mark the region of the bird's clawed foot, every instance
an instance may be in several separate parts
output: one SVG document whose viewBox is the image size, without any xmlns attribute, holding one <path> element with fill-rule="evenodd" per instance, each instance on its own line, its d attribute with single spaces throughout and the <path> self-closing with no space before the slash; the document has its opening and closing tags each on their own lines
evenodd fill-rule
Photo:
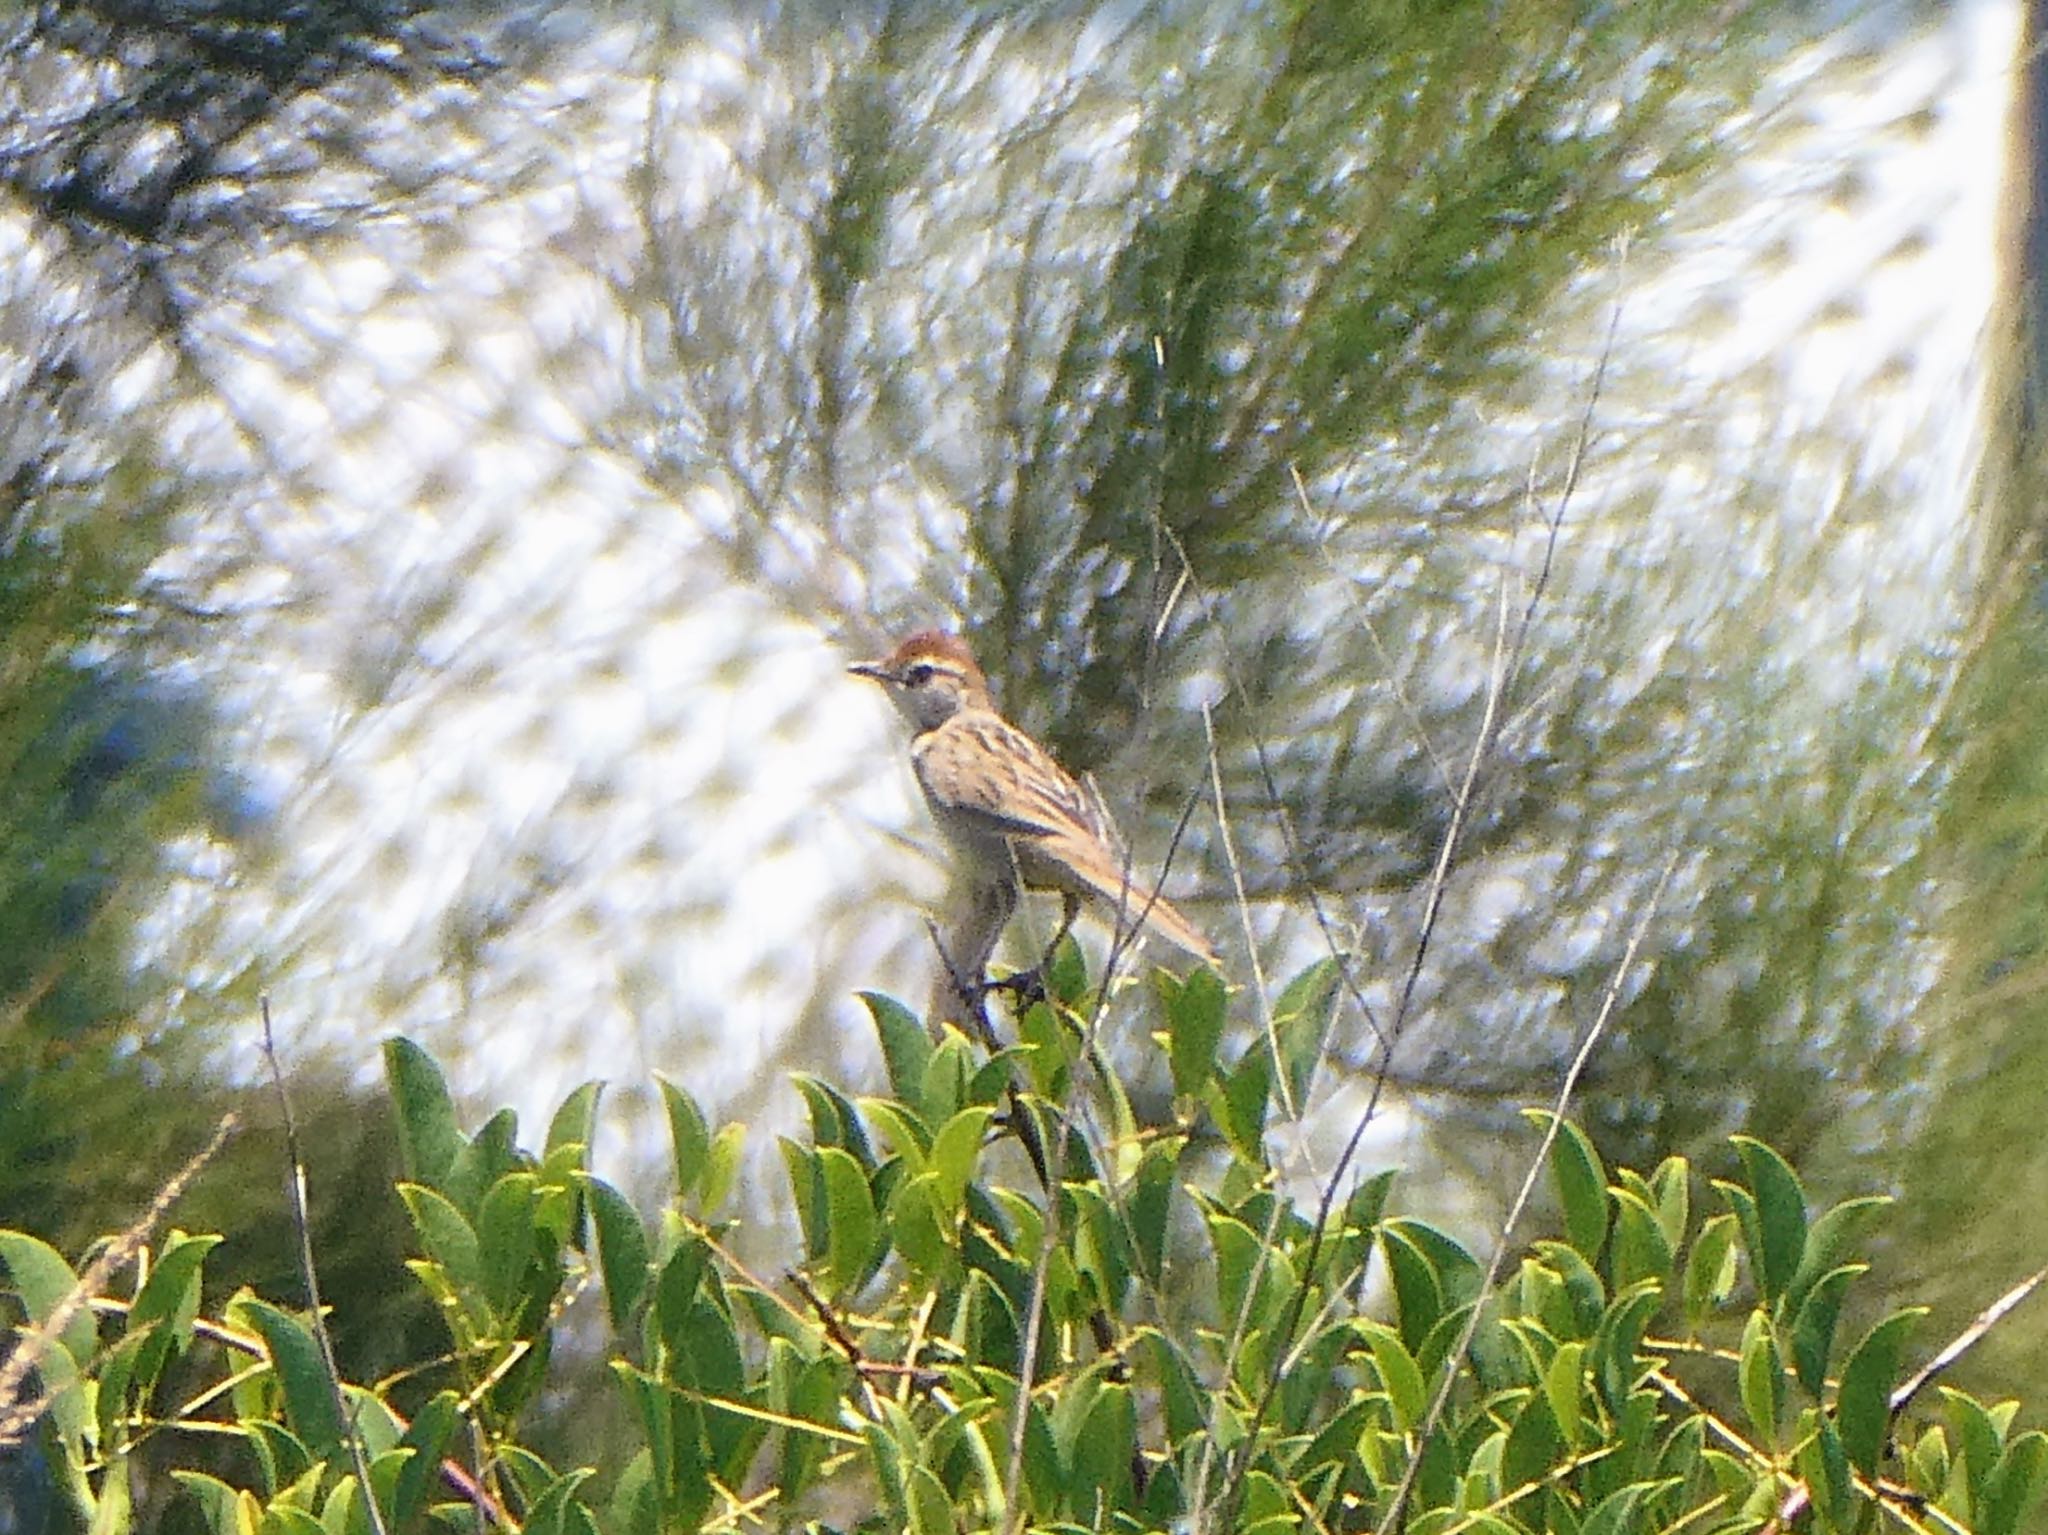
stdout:
<svg viewBox="0 0 2048 1535">
<path fill-rule="evenodd" d="M 1046 965 L 1042 962 L 1026 970 L 1019 971 L 1003 977 L 984 980 L 980 985 L 983 996 L 1000 992 L 1010 994 L 1020 1006 L 1027 1007 L 1049 999 L 1045 979 Z"/>
</svg>

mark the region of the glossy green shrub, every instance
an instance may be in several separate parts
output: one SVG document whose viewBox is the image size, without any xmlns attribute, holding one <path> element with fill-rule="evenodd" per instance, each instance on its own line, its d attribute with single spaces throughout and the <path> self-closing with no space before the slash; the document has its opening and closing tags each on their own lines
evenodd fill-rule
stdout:
<svg viewBox="0 0 2048 1535">
<path fill-rule="evenodd" d="M 538 1148 L 521 1148 L 508 1114 L 464 1135 L 434 1062 L 403 1040 L 387 1048 L 387 1077 L 404 1133 L 416 1277 L 446 1318 L 448 1344 L 423 1407 L 401 1417 L 385 1383 L 332 1383 L 304 1318 L 246 1292 L 202 1315 L 202 1271 L 220 1236 L 171 1233 L 113 1294 L 63 1327 L 40 1359 L 59 1478 L 80 1524 L 115 1533 L 134 1523 L 130 1453 L 148 1437 L 226 1436 L 247 1450 L 242 1482 L 172 1464 L 190 1515 L 219 1535 L 343 1535 L 372 1528 L 356 1466 L 366 1466 L 383 1530 L 508 1527 L 631 1535 L 805 1525 L 930 1532 L 981 1529 L 1506 1532 L 1969 1530 L 2019 1532 L 2048 1484 L 2048 1437 L 2016 1425 L 2017 1403 L 1986 1405 L 1936 1383 L 1900 1404 L 1910 1366 L 1932 1351 L 1912 1309 L 1849 1328 L 1864 1240 L 1887 1214 L 1879 1199 L 1814 1210 L 1792 1168 L 1761 1142 L 1736 1139 L 1737 1176 L 1705 1187 L 1683 1161 L 1610 1173 L 1580 1130 L 1560 1122 L 1548 1150 L 1556 1226 L 1513 1246 L 1497 1272 L 1426 1218 L 1388 1213 L 1391 1174 L 1351 1179 L 1326 1211 L 1269 1163 L 1265 1130 L 1306 1098 L 1335 995 L 1327 965 L 1287 986 L 1250 1045 L 1226 1054 L 1228 996 L 1209 974 L 1116 1000 L 1112 1027 L 1151 1008 L 1175 1089 L 1170 1118 L 1142 1125 L 1089 1044 L 1078 965 L 1069 954 L 1047 1003 L 1015 1020 L 1015 1044 L 995 1054 L 876 995 L 865 999 L 887 1068 L 883 1090 L 864 1096 L 817 1077 L 798 1078 L 809 1131 L 779 1146 L 797 1219 L 772 1277 L 734 1257 L 726 1209 L 743 1160 L 742 1126 L 713 1127 L 686 1089 L 664 1081 L 676 1192 L 654 1222 L 585 1165 L 599 1097 L 593 1085 L 570 1095 Z M 596 1466 L 557 1468 L 524 1446 L 565 1299 L 600 1287 L 611 1378 L 632 1431 Z M 76 1281 L 69 1262 L 29 1234 L 0 1233 L 0 1257 L 26 1318 L 48 1318 Z"/>
</svg>

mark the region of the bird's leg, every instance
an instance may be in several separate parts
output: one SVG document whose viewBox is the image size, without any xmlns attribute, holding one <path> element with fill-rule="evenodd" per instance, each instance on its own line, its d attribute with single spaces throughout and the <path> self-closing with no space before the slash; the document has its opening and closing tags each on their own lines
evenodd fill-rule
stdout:
<svg viewBox="0 0 2048 1535">
<path fill-rule="evenodd" d="M 952 1017 L 956 1010 L 961 1016 L 958 1021 L 972 1024 L 985 1044 L 994 1049 L 998 1046 L 983 1001 L 985 987 L 980 978 L 963 969 L 956 961 L 936 923 L 927 917 L 926 926 L 939 958 L 941 974 L 934 987 L 929 1009 L 931 1022 L 927 1026 L 936 1039 L 940 1029 L 940 1020 Z"/>
<path fill-rule="evenodd" d="M 1044 950 L 1038 963 L 1029 969 L 1017 972 L 989 984 L 987 989 L 1008 991 L 1026 1006 L 1047 999 L 1045 979 L 1060 945 L 1070 932 L 1081 908 L 1081 898 L 1071 893 L 1063 893 L 1063 915 L 1060 924 Z"/>
<path fill-rule="evenodd" d="M 932 1009 L 935 1018 L 955 1017 L 976 1027 L 982 1038 L 993 1046 L 993 1032 L 986 1015 L 984 999 L 991 988 L 985 977 L 988 961 L 1019 897 L 1014 881 L 997 879 L 976 882 L 967 889 L 963 913 L 949 931 L 950 942 L 938 942 L 942 972 L 935 987 Z"/>
</svg>

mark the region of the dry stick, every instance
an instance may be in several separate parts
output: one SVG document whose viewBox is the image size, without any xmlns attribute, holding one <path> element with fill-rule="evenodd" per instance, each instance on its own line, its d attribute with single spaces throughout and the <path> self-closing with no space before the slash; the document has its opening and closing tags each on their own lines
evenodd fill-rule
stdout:
<svg viewBox="0 0 2048 1535">
<path fill-rule="evenodd" d="M 1894 1417 L 1905 1409 L 1921 1390 L 1984 1337 L 2007 1314 L 2027 1298 L 2048 1279 L 2048 1268 L 2043 1268 L 2022 1281 L 1987 1307 L 1954 1340 L 1935 1355 L 1921 1370 L 1895 1390 L 1888 1404 L 1888 1411 Z"/>
<path fill-rule="evenodd" d="M 786 1277 L 815 1313 L 829 1340 L 840 1350 L 854 1370 L 866 1399 L 866 1407 L 869 1419 L 874 1422 L 882 1421 L 880 1407 L 866 1373 L 867 1361 L 859 1343 L 846 1328 L 842 1320 L 799 1270 L 792 1268 L 785 1271 Z"/>
<path fill-rule="evenodd" d="M 1560 1084 L 1543 1137 L 1508 1212 L 1458 1340 L 1446 1356 L 1442 1378 L 1414 1438 L 1416 1445 L 1392 1500 L 1376 1528 L 1376 1535 L 1387 1535 L 1397 1523 L 1417 1477 L 1428 1440 L 1438 1425 L 1457 1381 L 1459 1366 L 1474 1340 L 1485 1304 L 1497 1282 L 1516 1228 L 1534 1192 L 1580 1078 L 1618 1003 L 1628 974 L 1681 857 L 1682 848 L 1669 854 L 1654 888 L 1633 929 L 1596 1013 Z"/>
<path fill-rule="evenodd" d="M 1923 1389 L 1986 1336 L 1994 1326 L 2048 1280 L 2048 1267 L 2031 1274 L 1989 1305 L 1947 1345 L 1891 1394 L 1887 1409 L 1887 1428 Z M 1803 1483 L 1792 1490 L 1777 1512 L 1775 1527 L 1781 1529 L 1806 1512 L 1811 1502 L 1810 1488 Z"/>
<path fill-rule="evenodd" d="M 1345 965 L 1340 972 L 1374 1032 L 1380 1060 L 1367 1103 L 1330 1176 L 1320 1200 L 1303 1273 L 1311 1272 L 1320 1253 L 1337 1192 L 1376 1113 L 1392 1063 L 1393 1044 L 1405 1027 L 1448 888 L 1448 879 L 1481 766 L 1501 728 L 1502 702 L 1520 666 L 1540 603 L 1552 578 L 1563 519 L 1578 486 L 1589 451 L 1593 422 L 1618 330 L 1621 306 L 1616 302 L 1567 465 L 1566 479 L 1549 524 L 1543 561 L 1532 584 L 1512 646 L 1503 661 L 1500 643 L 1505 623 L 1505 587 L 1497 620 L 1496 646 L 1483 719 L 1429 885 L 1421 931 L 1389 1028 L 1382 1031 Z M 1294 1346 L 1279 1350 L 1249 1431 L 1245 1434 L 1232 1482 L 1233 1490 L 1250 1463 L 1258 1432 Z M 1307 1303 L 1305 1286 L 1294 1295 L 1281 1337 L 1290 1340 Z M 1262 743 L 1256 743 L 1270 798 L 1280 801 Z M 1327 921 L 1310 885 L 1312 908 L 1328 936 Z M 1626 263 L 1627 236 L 1619 241 L 1617 277 Z M 1403 1481 L 1403 1500 L 1419 1464 L 1412 1460 Z M 1206 1452 L 1197 1491 L 1197 1508 L 1210 1461 Z M 1294 853 L 1292 823 L 1282 814 L 1282 826 Z M 1531 1183 L 1541 1168 L 1541 1153 L 1530 1171 Z M 1668 864 L 1658 892 L 1673 867 Z"/>
<path fill-rule="evenodd" d="M 331 1335 L 325 1321 L 306 1206 L 306 1177 L 289 1096 L 275 1049 L 270 1003 L 267 993 L 259 996 L 263 1054 L 271 1075 L 281 1115 L 287 1153 L 289 1207 L 298 1245 L 298 1258 L 309 1301 L 311 1326 L 321 1355 L 326 1381 L 358 1480 L 358 1489 L 373 1535 L 387 1535 L 370 1476 L 368 1459 L 354 1415 L 347 1404 Z"/>
<path fill-rule="evenodd" d="M 1424 913 L 1414 955 L 1387 1034 L 1380 1035 L 1381 1066 L 1390 1062 L 1393 1045 L 1407 1017 L 1447 894 L 1451 871 L 1472 801 L 1480 767 L 1492 745 L 1507 678 L 1499 663 L 1504 655 L 1506 609 L 1504 599 L 1498 611 L 1494 664 L 1491 668 L 1481 723 L 1427 889 Z M 1343 1180 L 1376 1116 L 1386 1079 L 1383 1073 L 1376 1075 L 1366 1105 L 1324 1185 L 1301 1272 L 1304 1280 L 1295 1287 L 1279 1336 L 1285 1345 L 1277 1351 L 1256 1407 L 1233 1459 L 1225 1499 L 1232 1497 L 1251 1461 L 1305 1309 L 1309 1288 L 1305 1278 L 1315 1271 Z M 1212 1457 L 1206 1448 L 1196 1507 Z M 1261 1264 L 1272 1243 L 1262 1243 Z M 1246 1301 L 1259 1282 L 1256 1271 Z"/>
<path fill-rule="evenodd" d="M 1337 589 L 1349 597 L 1359 623 L 1385 668 L 1385 678 L 1402 719 L 1421 746 L 1444 790 L 1448 793 L 1452 787 L 1451 766 L 1439 753 L 1421 713 L 1409 697 L 1396 663 L 1380 635 L 1369 608 L 1349 592 L 1353 582 L 1338 571 L 1323 542 L 1316 546 L 1325 569 L 1338 584 Z M 1322 536 L 1327 537 L 1327 520 L 1316 512 L 1304 479 L 1297 465 L 1289 463 L 1289 473 L 1300 509 L 1311 519 L 1323 523 Z"/>
<path fill-rule="evenodd" d="M 1220 751 L 1215 732 L 1212 707 L 1205 700 L 1202 711 L 1212 796 L 1225 858 L 1252 971 L 1253 992 L 1260 1015 L 1261 1028 L 1272 1062 L 1283 1111 L 1292 1123 L 1301 1119 L 1301 1109 L 1294 1101 L 1292 1085 L 1285 1070 L 1263 966 L 1252 925 L 1250 906 L 1240 859 L 1235 844 L 1221 776 Z M 1309 1165 L 1310 1176 L 1316 1176 L 1312 1161 Z"/>
<path fill-rule="evenodd" d="M 1307 897 L 1313 915 L 1331 957 L 1337 962 L 1340 985 L 1351 999 L 1385 1057 L 1391 1055 L 1391 1041 L 1361 987 L 1309 869 L 1304 847 L 1281 793 L 1265 740 L 1254 730 L 1251 741 L 1267 802 L 1276 816 L 1298 887 Z M 1281 1203 L 1273 1202 L 1247 1294 L 1247 1306 L 1235 1320 L 1225 1359 L 1234 1359 L 1249 1321 L 1248 1304 L 1255 1294 L 1273 1249 Z M 1214 618 L 1216 601 L 1198 578 L 1185 545 L 1169 526 L 1159 525 L 1173 547 L 1206 616 Z M 1200 1529 L 1200 1514 L 1214 1462 L 1216 1442 L 1212 1435 L 1205 1442 L 1193 1489 L 1194 1527 Z M 1224 663 L 1231 691 L 1250 708 L 1250 694 L 1225 642 Z M 1325 1221 L 1346 1163 L 1341 1159 L 1329 1185 L 1322 1209 Z M 1353 1152 L 1367 1120 L 1353 1138 Z M 1324 1036 L 1335 1026 L 1335 1010 Z M 1316 1239 L 1319 1243 L 1323 1226 L 1319 1220 Z M 1249 921 L 1241 909 L 1240 920 Z"/>
<path fill-rule="evenodd" d="M 0 1436 L 0 1450 L 18 1445 L 51 1402 L 51 1393 L 43 1392 L 30 1401 L 16 1400 L 29 1373 L 79 1313 L 88 1308 L 116 1271 L 135 1259 L 169 1208 L 179 1199 L 239 1125 L 238 1116 L 229 1112 L 220 1119 L 206 1145 L 163 1185 L 141 1216 L 110 1241 L 43 1321 L 25 1326 L 0 1367 Z"/>
<path fill-rule="evenodd" d="M 1267 805 L 1274 813 L 1286 848 L 1287 863 L 1294 872 L 1296 887 L 1306 898 L 1330 956 L 1339 962 L 1341 983 L 1377 1041 L 1385 1042 L 1385 1030 L 1358 983 L 1352 967 L 1346 960 L 1349 948 L 1341 941 L 1318 888 L 1309 875 L 1309 863 L 1300 835 L 1279 788 L 1278 777 L 1264 738 L 1254 729 L 1250 739 Z M 1196 574 L 1184 544 L 1171 528 L 1161 523 L 1161 530 L 1173 546 L 1206 617 L 1222 632 L 1215 616 L 1216 600 Z M 1229 689 L 1250 711 L 1252 698 L 1225 642 L 1224 667 Z"/>
<path fill-rule="evenodd" d="M 1050 1193 L 1027 1306 L 1026 1331 L 1022 1340 L 1010 1445 L 1004 1485 L 1005 1535 L 1021 1535 L 1026 1521 L 1020 1499 L 1023 1461 L 1028 1423 L 1029 1399 L 1035 1383 L 1035 1367 L 1044 1312 L 1045 1290 L 1058 1230 L 1058 1197 Z"/>
</svg>

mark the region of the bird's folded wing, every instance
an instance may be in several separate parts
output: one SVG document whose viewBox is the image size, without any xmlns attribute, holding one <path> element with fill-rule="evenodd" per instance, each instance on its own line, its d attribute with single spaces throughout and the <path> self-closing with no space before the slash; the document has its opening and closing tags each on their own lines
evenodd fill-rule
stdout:
<svg viewBox="0 0 2048 1535">
<path fill-rule="evenodd" d="M 994 715 L 961 715 L 921 737 L 913 746 L 913 762 L 925 795 L 946 809 L 986 820 L 990 830 L 1004 835 L 1042 838 L 1066 835 L 1094 838 L 1093 808 L 1081 788 L 1028 736 Z"/>
<path fill-rule="evenodd" d="M 1014 838 L 1027 882 L 1094 895 L 1105 906 L 1146 927 L 1204 963 L 1217 964 L 1215 951 L 1196 927 L 1134 874 L 1100 803 L 1024 733 L 994 715 L 960 715 L 920 738 L 912 748 L 916 770 L 927 797 L 953 815 L 969 817 L 992 833 Z"/>
</svg>

